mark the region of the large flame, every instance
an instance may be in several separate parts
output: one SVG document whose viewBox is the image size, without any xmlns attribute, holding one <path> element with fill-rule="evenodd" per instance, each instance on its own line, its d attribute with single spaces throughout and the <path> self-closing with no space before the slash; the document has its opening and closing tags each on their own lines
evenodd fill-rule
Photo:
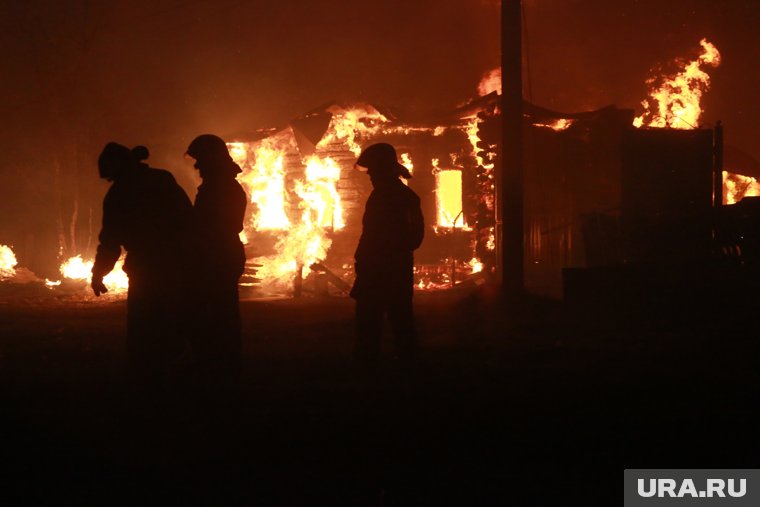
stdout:
<svg viewBox="0 0 760 507">
<path fill-rule="evenodd" d="M 0 280 L 11 278 L 16 274 L 15 268 L 17 264 L 17 260 L 14 253 L 10 247 L 5 245 L 0 244 Z"/>
<path fill-rule="evenodd" d="M 333 158 L 314 155 L 302 160 L 303 176 L 288 183 L 286 161 L 294 161 L 297 148 L 291 131 L 287 130 L 275 136 L 253 143 L 228 143 L 230 153 L 244 170 L 238 178 L 255 205 L 251 220 L 240 237 L 251 241 L 255 249 L 257 232 L 268 231 L 274 234 L 276 254 L 256 257 L 252 261 L 257 264 L 256 277 L 264 288 L 271 290 L 287 290 L 292 287 L 293 277 L 299 273 L 303 276 L 308 275 L 311 264 L 325 260 L 331 243 L 328 232 L 342 229 L 345 225 L 340 195 L 337 186 L 341 176 L 340 166 Z M 369 129 L 374 129 L 372 122 L 381 120 L 371 110 L 339 110 L 339 117 L 333 121 L 326 137 L 347 147 L 357 142 L 357 136 L 349 132 L 351 124 L 362 125 Z M 297 215 L 289 205 L 289 201 L 297 202 Z"/>
<path fill-rule="evenodd" d="M 294 288 L 294 277 L 306 277 L 312 264 L 325 261 L 332 243 L 332 234 L 346 227 L 340 192 L 341 167 L 348 170 L 346 152 L 358 157 L 363 146 L 389 135 L 404 135 L 414 132 L 425 133 L 434 137 L 443 135 L 449 127 L 413 127 L 394 125 L 387 117 L 371 106 L 358 105 L 351 108 L 335 106 L 328 109 L 332 117 L 325 133 L 315 147 L 314 154 L 301 160 L 300 148 L 291 129 L 285 129 L 273 136 L 251 143 L 237 142 L 228 144 L 231 155 L 244 171 L 238 178 L 253 202 L 251 218 L 240 237 L 256 250 L 259 238 L 264 238 L 264 248 L 271 248 L 270 240 L 274 238 L 274 253 L 252 258 L 258 282 L 267 291 L 280 293 Z M 463 215 L 462 174 L 461 169 L 441 169 L 435 160 L 433 169 L 437 185 L 437 228 L 470 230 Z M 494 146 L 488 146 L 489 157 L 478 158 L 480 118 L 472 116 L 453 128 L 465 132 L 481 170 L 489 173 L 485 185 L 493 190 Z M 414 167 L 410 153 L 400 151 L 400 161 L 412 172 Z M 451 168 L 460 168 L 459 154 L 452 154 Z M 456 268 L 461 271 L 481 269 L 477 263 Z M 500 75 L 498 70 L 492 73 L 491 82 L 495 87 Z M 258 235 L 261 231 L 269 231 L 266 236 Z"/>
<path fill-rule="evenodd" d="M 316 146 L 314 154 L 300 161 L 303 168 L 302 174 L 297 167 L 299 149 L 291 130 L 287 128 L 274 136 L 252 143 L 228 143 L 231 155 L 244 171 L 238 177 L 254 205 L 251 219 L 240 238 L 257 248 L 257 232 L 268 231 L 275 237 L 275 254 L 256 257 L 252 260 L 256 265 L 256 276 L 264 288 L 278 291 L 292 287 L 293 276 L 307 276 L 312 263 L 324 261 L 332 243 L 331 234 L 346 227 L 338 182 L 341 177 L 341 162 L 346 165 L 340 153 L 349 150 L 356 158 L 361 152 L 362 146 L 381 135 L 407 134 L 413 131 L 442 135 L 446 128 L 408 127 L 391 125 L 389 120 L 372 106 L 359 105 L 352 108 L 332 107 L 328 110 L 332 117 L 326 132 Z M 401 160 L 412 171 L 413 167 L 409 153 L 401 153 Z M 461 216 L 458 220 L 459 226 L 464 226 Z M 302 177 L 294 177 L 297 170 Z"/>
<path fill-rule="evenodd" d="M 703 49 L 702 54 L 694 60 L 687 62 L 682 70 L 673 76 L 667 77 L 652 77 L 646 81 L 650 86 L 650 98 L 642 102 L 644 113 L 635 119 L 633 124 L 637 127 L 645 126 L 663 128 L 667 127 L 679 129 L 691 129 L 699 127 L 699 119 L 702 113 L 700 102 L 703 93 L 710 88 L 710 76 L 703 70 L 704 66 L 717 67 L 720 63 L 720 54 L 717 48 L 704 38 L 699 42 Z"/>
<path fill-rule="evenodd" d="M 251 203 L 255 204 L 255 211 L 252 218 L 255 230 L 280 230 L 287 229 L 290 223 L 286 213 L 287 196 L 285 191 L 284 150 L 273 142 L 264 140 L 254 150 L 252 163 L 248 164 L 248 157 L 244 161 L 242 165 L 244 171 L 238 179 L 248 192 Z M 233 147 L 236 151 L 247 153 L 244 147 L 244 143 L 233 143 Z"/>
<path fill-rule="evenodd" d="M 288 229 L 285 235 L 280 238 L 275 247 L 278 254 L 256 260 L 264 266 L 256 272 L 265 285 L 289 287 L 293 277 L 301 269 L 301 276 L 307 276 L 313 263 L 324 260 L 332 242 L 327 234 L 327 230 L 338 230 L 344 227 L 340 198 L 335 185 L 340 178 L 340 167 L 330 158 L 321 159 L 315 155 L 305 161 L 305 179 L 296 181 L 295 192 L 301 199 L 299 206 L 301 212 L 300 221 Z"/>
<path fill-rule="evenodd" d="M 340 168 L 329 156 L 322 160 L 316 156 L 312 156 L 306 162 L 305 181 L 297 181 L 295 189 L 297 195 L 302 198 L 301 207 L 309 217 L 302 216 L 302 222 L 309 222 L 321 227 L 338 230 L 344 227 L 340 197 L 337 190 L 336 185 L 340 177 Z"/>
<path fill-rule="evenodd" d="M 95 263 L 91 260 L 84 260 L 80 255 L 70 258 L 61 264 L 60 271 L 64 278 L 72 280 L 80 280 L 85 281 L 89 284 L 92 278 L 92 268 Z M 112 271 L 104 277 L 103 282 L 110 291 L 116 293 L 120 293 L 126 291 L 129 285 L 128 277 L 123 270 L 124 258 L 123 255 L 116 263 Z M 59 285 L 57 282 L 48 281 L 48 285 Z"/>
<path fill-rule="evenodd" d="M 82 280 L 91 281 L 91 272 L 94 264 L 92 260 L 84 261 L 80 255 L 68 259 L 61 264 L 60 271 L 64 278 L 67 278 L 73 280 Z"/>
</svg>

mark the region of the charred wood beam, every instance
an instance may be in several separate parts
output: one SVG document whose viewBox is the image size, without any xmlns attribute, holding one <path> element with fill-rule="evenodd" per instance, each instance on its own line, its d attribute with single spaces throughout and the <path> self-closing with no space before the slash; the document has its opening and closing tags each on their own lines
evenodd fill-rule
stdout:
<svg viewBox="0 0 760 507">
<path fill-rule="evenodd" d="M 315 263 L 310 266 L 310 269 L 318 273 L 320 273 L 326 276 L 328 281 L 333 284 L 337 288 L 346 292 L 350 292 L 351 288 L 350 286 L 321 263 Z"/>
</svg>

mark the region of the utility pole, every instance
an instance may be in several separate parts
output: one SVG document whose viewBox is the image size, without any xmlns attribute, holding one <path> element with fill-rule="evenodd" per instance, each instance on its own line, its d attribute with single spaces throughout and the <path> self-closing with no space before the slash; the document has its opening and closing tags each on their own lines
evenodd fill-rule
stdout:
<svg viewBox="0 0 760 507">
<path fill-rule="evenodd" d="M 501 32 L 502 42 L 502 110 L 501 175 L 497 175 L 497 207 L 496 211 L 497 229 L 497 241 L 500 249 L 501 271 L 501 278 L 504 294 L 509 301 L 517 301 L 524 293 L 524 231 L 523 132 L 522 63 L 522 21 L 521 0 L 502 0 Z"/>
</svg>

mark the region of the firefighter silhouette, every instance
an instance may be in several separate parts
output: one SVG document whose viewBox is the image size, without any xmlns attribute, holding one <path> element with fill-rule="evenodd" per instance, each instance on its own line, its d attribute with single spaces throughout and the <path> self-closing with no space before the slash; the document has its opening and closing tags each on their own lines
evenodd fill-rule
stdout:
<svg viewBox="0 0 760 507">
<path fill-rule="evenodd" d="M 182 278 L 187 265 L 185 260 L 189 227 L 191 223 L 192 205 L 186 194 L 168 171 L 152 168 L 142 162 L 150 156 L 147 148 L 139 146 L 131 150 L 123 145 L 111 142 L 106 145 L 98 159 L 100 177 L 112 182 L 103 202 L 103 220 L 93 269 L 91 285 L 96 297 L 108 291 L 102 280 L 113 268 L 121 254 L 122 246 L 127 253 L 123 269 L 129 277 L 127 308 L 127 349 L 131 367 L 137 381 L 153 386 L 163 379 L 172 360 L 180 354 L 184 347 L 184 337 L 180 329 L 182 298 Z"/>
<path fill-rule="evenodd" d="M 196 258 L 195 274 L 198 286 L 194 289 L 197 326 L 194 340 L 200 368 L 208 381 L 233 379 L 239 374 L 241 351 L 241 327 L 239 305 L 238 282 L 244 270 L 245 258 L 244 248 L 238 234 L 242 231 L 247 198 L 236 177 L 242 171 L 230 156 L 225 142 L 215 135 L 205 134 L 193 139 L 185 153 L 195 160 L 194 167 L 199 170 L 202 182 L 198 189 L 193 211 Z"/>
<path fill-rule="evenodd" d="M 419 198 L 400 178 L 411 178 L 409 171 L 397 161 L 396 151 L 390 144 L 380 143 L 366 147 L 355 164 L 366 169 L 374 188 L 367 201 L 362 221 L 363 229 L 355 254 L 355 282 L 350 294 L 356 301 L 356 339 L 355 352 L 358 359 L 373 362 L 378 359 L 384 318 L 386 314 L 393 334 L 396 353 L 400 358 L 412 358 L 415 352 L 416 340 L 412 301 L 413 295 L 413 251 L 420 246 L 424 235 L 424 222 Z"/>
</svg>

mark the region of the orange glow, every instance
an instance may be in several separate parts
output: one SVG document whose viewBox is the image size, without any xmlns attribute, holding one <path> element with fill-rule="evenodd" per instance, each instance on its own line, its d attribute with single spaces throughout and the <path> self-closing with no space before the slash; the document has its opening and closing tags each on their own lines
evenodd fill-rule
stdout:
<svg viewBox="0 0 760 507">
<path fill-rule="evenodd" d="M 345 143 L 350 151 L 358 158 L 362 149 L 358 142 L 363 138 L 375 135 L 381 131 L 384 123 L 388 123 L 388 119 L 371 106 L 363 105 L 348 109 L 335 106 L 327 110 L 333 115 L 327 132 L 319 142 L 316 148 L 323 148 L 332 143 L 339 142 Z"/>
<path fill-rule="evenodd" d="M 463 207 L 462 194 L 462 172 L 459 170 L 443 170 L 438 168 L 438 159 L 434 159 L 433 162 L 436 184 L 437 224 L 440 227 L 455 228 L 465 228 L 464 217 L 462 211 Z"/>
<path fill-rule="evenodd" d="M 17 264 L 17 260 L 14 253 L 10 247 L 5 245 L 0 245 L 0 280 L 2 280 L 13 277 L 16 273 L 15 268 Z"/>
<path fill-rule="evenodd" d="M 723 203 L 728 205 L 737 203 L 744 197 L 760 196 L 760 184 L 755 178 L 738 174 L 723 171 Z"/>
<path fill-rule="evenodd" d="M 691 129 L 699 127 L 699 119 L 702 113 L 700 105 L 702 94 L 710 88 L 710 76 L 703 70 L 704 66 L 716 67 L 720 65 L 720 54 L 717 48 L 703 38 L 700 43 L 703 49 L 702 54 L 696 59 L 685 63 L 682 70 L 673 76 L 667 77 L 652 77 L 646 81 L 650 87 L 650 98 L 641 102 L 645 113 L 634 119 L 633 126 L 638 127 L 646 126 L 661 128 Z"/>
<path fill-rule="evenodd" d="M 482 262 L 477 258 L 472 258 L 468 263 L 472 269 L 472 274 L 478 273 L 483 271 L 484 266 Z"/>
<path fill-rule="evenodd" d="M 476 117 L 469 118 L 464 130 L 472 147 L 472 155 L 476 158 L 478 165 L 489 171 L 494 168 L 494 163 L 490 159 L 487 163 L 478 153 L 480 150 L 476 144 L 481 141 L 479 137 L 479 126 L 480 120 Z M 492 150 L 496 145 L 491 145 Z"/>
<path fill-rule="evenodd" d="M 401 157 L 401 163 L 409 170 L 410 174 L 413 174 L 413 170 L 414 168 L 412 160 L 409 154 L 410 153 L 402 153 L 400 157 Z"/>
<path fill-rule="evenodd" d="M 502 84 L 501 67 L 497 67 L 484 75 L 478 86 L 478 92 L 480 96 L 487 95 L 495 91 L 501 96 L 502 90 Z"/>
<path fill-rule="evenodd" d="M 254 259 L 261 267 L 256 269 L 256 277 L 260 279 L 262 286 L 270 290 L 288 290 L 292 287 L 293 279 L 300 267 L 302 276 L 307 276 L 310 271 L 309 266 L 315 262 L 324 261 L 333 241 L 328 236 L 328 232 L 342 229 L 345 225 L 340 196 L 337 189 L 337 183 L 340 179 L 341 171 L 337 163 L 330 157 L 321 158 L 315 154 L 302 162 L 305 166 L 304 179 L 300 179 L 295 182 L 294 191 L 300 200 L 298 207 L 301 213 L 300 218 L 296 223 L 290 222 L 288 228 L 281 232 L 275 246 L 276 254 Z"/>
<path fill-rule="evenodd" d="M 91 273 L 93 265 L 93 261 L 84 261 L 80 255 L 70 258 L 60 265 L 60 271 L 64 278 L 75 280 L 85 280 L 89 282 L 91 279 Z"/>
<path fill-rule="evenodd" d="M 340 198 L 335 184 L 340 178 L 340 167 L 329 157 L 322 159 L 316 156 L 312 156 L 307 160 L 305 174 L 306 180 L 296 182 L 295 192 L 302 200 L 300 207 L 310 216 L 302 215 L 302 221 L 307 221 L 321 227 L 326 227 L 338 230 L 344 228 Z"/>
<path fill-rule="evenodd" d="M 279 146 L 276 140 L 266 140 L 255 145 L 248 145 L 244 143 L 229 143 L 230 153 L 234 160 L 244 169 L 238 179 L 248 193 L 251 203 L 255 204 L 255 210 L 252 218 L 254 230 L 279 230 L 286 229 L 290 224 L 285 211 L 286 206 L 285 173 L 283 165 L 284 155 L 284 148 Z"/>
<path fill-rule="evenodd" d="M 91 260 L 84 261 L 80 255 L 67 259 L 60 267 L 60 271 L 64 278 L 75 280 L 81 280 L 85 281 L 89 284 L 92 278 L 92 268 L 95 263 Z M 110 292 L 117 293 L 125 292 L 128 288 L 128 278 L 123 269 L 124 259 L 123 255 L 116 263 L 113 270 L 103 278 L 103 282 Z M 48 280 L 47 285 L 52 286 L 61 284 L 59 282 L 53 282 Z"/>
<path fill-rule="evenodd" d="M 413 171 L 414 167 L 409 153 L 402 153 L 400 156 L 402 165 L 403 165 L 408 169 L 409 173 L 413 175 Z M 404 178 L 401 178 L 404 184 L 408 185 L 408 180 Z"/>
</svg>

